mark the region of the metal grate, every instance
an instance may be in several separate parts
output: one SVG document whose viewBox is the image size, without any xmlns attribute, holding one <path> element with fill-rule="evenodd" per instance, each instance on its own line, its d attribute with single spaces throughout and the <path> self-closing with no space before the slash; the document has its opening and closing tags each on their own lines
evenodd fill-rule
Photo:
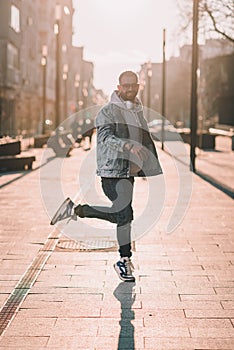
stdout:
<svg viewBox="0 0 234 350">
<path fill-rule="evenodd" d="M 79 252 L 86 251 L 104 251 L 102 250 L 109 251 L 116 251 L 117 249 L 117 243 L 116 241 L 102 240 L 88 240 L 80 241 L 66 240 L 62 240 L 57 243 L 57 244 L 56 248 L 60 250 L 71 251 L 81 251 Z"/>
</svg>

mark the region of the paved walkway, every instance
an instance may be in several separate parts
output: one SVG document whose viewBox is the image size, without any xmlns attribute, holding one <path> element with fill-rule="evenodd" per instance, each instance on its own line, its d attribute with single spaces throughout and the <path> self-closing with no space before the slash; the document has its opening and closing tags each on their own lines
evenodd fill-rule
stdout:
<svg viewBox="0 0 234 350">
<path fill-rule="evenodd" d="M 136 221 L 141 225 L 146 222 L 147 215 L 157 217 L 146 234 L 136 240 L 133 261 L 135 266 L 136 284 L 120 283 L 112 266 L 118 256 L 115 245 L 106 250 L 100 248 L 105 242 L 113 242 L 113 236 L 106 234 L 113 231 L 113 227 L 99 221 L 86 221 L 86 227 L 79 221 L 69 230 L 69 225 L 55 229 L 49 225 L 50 219 L 45 209 L 52 212 L 61 200 L 60 195 L 74 197 L 79 186 L 77 179 L 80 168 L 85 175 L 82 181 L 90 182 L 93 167 L 91 152 L 85 152 L 81 149 L 74 149 L 70 157 L 61 162 L 52 156 L 46 163 L 41 149 L 31 149 L 28 153 L 37 155 L 34 171 L 23 173 L 9 173 L 1 176 L 0 247 L 0 302 L 2 307 L 0 325 L 1 332 L 0 349 L 22 349 L 127 350 L 165 350 L 169 349 L 184 350 L 225 350 L 234 348 L 234 308 L 233 255 L 234 247 L 233 240 L 234 210 L 232 198 L 199 176 L 186 171 L 186 156 L 181 154 L 177 162 L 158 147 L 159 155 L 164 171 L 163 182 L 156 182 L 158 197 L 154 193 L 155 189 L 146 181 L 137 178 L 134 201 Z M 209 176 L 223 181 L 223 185 L 233 187 L 233 152 L 228 150 L 220 152 L 199 152 L 197 159 L 197 169 L 209 170 Z M 92 191 L 86 190 L 86 198 L 92 201 L 95 194 L 92 186 Z M 169 217 L 173 217 L 169 227 L 177 226 L 171 233 L 167 234 Z M 95 190 L 99 193 L 99 182 L 95 179 Z M 70 239 L 73 232 L 77 232 L 76 241 Z M 139 235 L 137 226 L 133 234 Z M 82 250 L 81 241 L 85 243 Z"/>
<path fill-rule="evenodd" d="M 198 150 L 197 155 L 196 162 L 198 173 L 212 183 L 222 190 L 223 190 L 234 198 L 234 151 L 232 151 L 232 142 L 231 137 L 217 136 L 216 139 L 216 146 L 214 151 L 208 150 Z"/>
</svg>

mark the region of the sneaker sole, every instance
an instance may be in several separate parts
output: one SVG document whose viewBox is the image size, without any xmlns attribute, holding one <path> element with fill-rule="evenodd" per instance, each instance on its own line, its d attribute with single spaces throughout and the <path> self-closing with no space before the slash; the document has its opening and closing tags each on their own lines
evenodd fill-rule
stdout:
<svg viewBox="0 0 234 350">
<path fill-rule="evenodd" d="M 62 204 L 60 206 L 56 212 L 51 220 L 50 225 L 54 225 L 58 220 L 60 213 L 61 215 L 61 210 L 65 205 L 66 207 L 68 203 L 71 202 L 71 200 L 68 196 L 68 198 L 66 198 Z M 72 201 L 73 204 L 74 206 L 74 204 Z"/>
<path fill-rule="evenodd" d="M 113 266 L 118 276 L 122 281 L 127 282 L 135 282 L 135 277 L 133 277 L 130 279 L 126 279 L 122 277 L 119 273 L 119 271 L 118 267 L 116 267 L 115 263 Z"/>
</svg>

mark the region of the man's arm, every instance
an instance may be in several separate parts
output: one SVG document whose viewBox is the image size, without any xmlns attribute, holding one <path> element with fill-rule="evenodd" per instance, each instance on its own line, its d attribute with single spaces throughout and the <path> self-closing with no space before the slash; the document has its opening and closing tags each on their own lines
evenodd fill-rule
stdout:
<svg viewBox="0 0 234 350">
<path fill-rule="evenodd" d="M 120 138 L 115 135 L 115 123 L 108 110 L 108 114 L 107 112 L 107 108 L 104 107 L 98 114 L 96 120 L 96 125 L 98 138 L 98 142 L 104 143 L 105 144 L 109 147 L 115 150 L 122 152 L 124 152 L 124 146 L 126 142 L 126 141 Z"/>
</svg>

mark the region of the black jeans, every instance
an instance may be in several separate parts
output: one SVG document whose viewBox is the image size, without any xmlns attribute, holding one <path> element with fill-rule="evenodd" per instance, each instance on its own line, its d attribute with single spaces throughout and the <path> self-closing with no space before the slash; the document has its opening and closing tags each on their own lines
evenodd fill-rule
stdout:
<svg viewBox="0 0 234 350">
<path fill-rule="evenodd" d="M 117 239 L 119 247 L 119 252 L 121 257 L 131 257 L 132 254 L 131 249 L 131 221 L 133 220 L 133 216 L 132 201 L 133 194 L 134 176 L 129 178 L 102 178 L 102 187 L 105 194 L 112 202 L 112 206 L 110 207 L 98 206 L 82 205 L 82 209 L 83 217 L 92 218 L 96 218 L 109 221 L 117 224 Z"/>
</svg>

